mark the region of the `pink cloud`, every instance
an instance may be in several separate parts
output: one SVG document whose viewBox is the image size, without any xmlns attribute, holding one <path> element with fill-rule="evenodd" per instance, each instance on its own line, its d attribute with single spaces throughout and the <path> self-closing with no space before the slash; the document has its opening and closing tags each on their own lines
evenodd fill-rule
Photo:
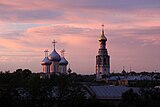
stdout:
<svg viewBox="0 0 160 107">
<path fill-rule="evenodd" d="M 29 57 L 33 58 L 32 62 L 37 64 L 33 66 L 29 65 L 27 66 L 30 67 L 36 71 L 42 70 L 41 69 L 40 62 L 42 58 L 43 60 L 44 55 L 43 51 L 47 48 L 51 52 L 53 48 L 51 43 L 53 39 L 57 40 L 58 42 L 56 46 L 58 53 L 60 49 L 66 49 L 66 53 L 65 55 L 66 57 L 69 61 L 72 67 L 72 69 L 78 73 L 94 73 L 95 63 L 95 57 L 98 51 L 99 44 L 98 39 L 100 35 L 101 31 L 101 29 L 94 29 L 89 28 L 79 27 L 76 24 L 76 27 L 69 25 L 57 25 L 53 26 L 43 26 L 30 28 L 25 31 L 26 32 L 21 33 L 22 36 L 18 37 L 15 39 L 6 39 L 2 38 L 0 39 L 2 43 L 6 43 L 9 45 L 0 45 L 3 46 L 8 50 L 12 50 L 12 54 L 18 55 L 21 51 L 25 50 L 29 52 L 24 52 L 20 54 L 26 54 L 27 59 Z M 138 68 L 140 68 L 139 63 L 143 62 L 144 58 L 143 52 L 139 53 L 141 51 L 135 51 L 135 49 L 138 50 L 142 50 L 145 52 L 149 51 L 147 50 L 152 50 L 152 47 L 148 48 L 149 47 L 143 44 L 147 44 L 146 43 L 151 46 L 158 45 L 159 40 L 157 34 L 154 34 L 156 30 L 155 28 L 155 31 L 153 26 L 153 32 L 151 30 L 147 32 L 143 32 L 148 30 L 148 28 L 139 30 L 137 29 L 130 29 L 116 30 L 116 29 L 106 32 L 106 33 L 108 40 L 107 46 L 108 46 L 109 55 L 111 55 L 111 61 L 112 69 L 115 70 L 120 70 L 122 66 L 129 66 L 129 63 Z M 24 59 L 19 59 L 19 63 L 22 61 L 26 62 L 26 60 Z M 156 36 L 146 36 L 146 34 L 148 35 L 149 33 Z M 143 68 L 141 69 L 134 69 L 136 70 L 140 70 L 145 69 Z M 14 53 L 13 51 L 18 51 Z M 153 41 L 155 42 L 153 45 Z M 142 61 L 139 60 L 143 59 Z"/>
<path fill-rule="evenodd" d="M 0 18 L 2 22 L 19 22 L 19 23 L 23 22 L 38 23 L 44 23 L 65 24 L 85 24 L 98 25 L 102 23 L 108 23 L 111 27 L 116 25 L 122 27 L 134 27 L 136 22 L 140 23 L 143 22 L 145 23 L 149 21 L 153 21 L 157 20 L 158 23 L 159 21 L 159 8 L 155 8 L 158 4 L 157 2 L 153 3 L 148 0 L 143 3 L 144 1 L 138 2 L 140 1 L 133 1 L 127 2 L 124 0 L 121 3 L 112 1 L 107 2 L 109 1 L 98 2 L 94 0 L 92 2 L 89 0 L 81 1 L 77 1 L 76 3 L 73 1 L 52 1 L 48 0 L 46 1 L 40 0 L 39 2 L 35 1 L 15 0 L 14 2 L 12 1 L 6 0 L 1 2 L 2 8 L 0 8 L 1 10 L 1 14 Z"/>
<path fill-rule="evenodd" d="M 18 60 L 19 62 L 23 61 L 28 65 L 21 65 L 22 68 L 26 66 L 32 68 L 36 71 L 42 70 L 39 63 L 44 56 L 42 51 L 47 48 L 52 51 L 52 46 L 51 42 L 54 38 L 58 41 L 57 46 L 57 51 L 63 48 L 66 49 L 66 56 L 70 62 L 73 69 L 79 73 L 94 73 L 95 69 L 95 57 L 97 53 L 99 45 L 98 42 L 98 38 L 101 32 L 101 23 L 105 24 L 106 33 L 108 40 L 108 44 L 107 44 L 109 53 L 111 56 L 111 65 L 112 69 L 118 71 L 124 66 L 129 66 L 129 63 L 135 67 L 135 70 L 140 70 L 145 69 L 151 70 L 159 61 L 156 60 L 154 56 L 158 57 L 160 56 L 155 53 L 159 53 L 158 48 L 160 43 L 159 34 L 159 28 L 160 24 L 159 17 L 159 1 L 152 2 L 149 0 L 138 0 L 130 1 L 122 0 L 121 2 L 117 1 L 113 1 L 107 0 L 100 2 L 96 0 L 88 0 L 72 1 L 66 1 L 62 0 L 58 1 L 50 0 L 29 1 L 25 0 L 3 0 L 0 4 L 0 28 L 3 28 L 0 32 L 0 49 L 4 51 L 6 52 L 1 51 L 0 53 L 4 58 L 5 53 L 9 54 L 13 54 L 17 57 L 19 55 L 26 55 L 26 59 L 22 57 Z M 26 61 L 29 56 L 33 58 L 34 67 L 28 63 L 30 61 Z M 32 26 L 23 28 L 24 23 L 36 24 L 36 27 Z M 18 24 L 22 24 L 22 26 L 18 26 L 13 29 L 7 26 L 12 26 L 12 23 Z M 149 59 L 151 62 L 153 67 L 146 68 L 149 66 Z M 150 53 L 154 48 L 158 49 L 155 52 Z M 16 60 L 12 57 L 8 57 L 9 59 L 13 59 L 14 62 Z M 145 66 L 144 62 L 148 62 Z M 148 54 L 149 58 L 146 58 Z M 15 67 L 19 66 L 17 64 Z M 46 25 L 39 25 L 44 24 Z"/>
</svg>

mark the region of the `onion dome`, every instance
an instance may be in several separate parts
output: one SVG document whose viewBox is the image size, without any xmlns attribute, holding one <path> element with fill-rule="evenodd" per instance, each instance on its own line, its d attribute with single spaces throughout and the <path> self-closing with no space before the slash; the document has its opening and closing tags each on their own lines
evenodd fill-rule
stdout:
<svg viewBox="0 0 160 107">
<path fill-rule="evenodd" d="M 65 50 L 63 48 L 61 51 L 61 59 L 59 63 L 59 65 L 67 65 L 68 63 L 69 62 L 65 59 L 64 54 Z"/>
<path fill-rule="evenodd" d="M 43 51 L 45 52 L 45 58 L 42 60 L 41 65 L 51 65 L 52 62 L 49 60 L 48 55 L 48 50 Z"/>
<path fill-rule="evenodd" d="M 106 39 L 105 35 L 101 35 L 99 40 L 102 40 L 107 41 L 107 37 Z"/>
<path fill-rule="evenodd" d="M 101 40 L 107 41 L 107 38 L 105 37 L 104 30 L 104 25 L 102 23 L 102 33 L 99 39 L 99 41 L 103 41 Z"/>
<path fill-rule="evenodd" d="M 63 57 L 61 57 L 61 59 L 59 63 L 59 65 L 68 65 L 68 61 Z"/>
<path fill-rule="evenodd" d="M 60 62 L 59 61 L 61 60 L 60 55 L 56 52 L 55 48 L 49 56 L 49 60 L 52 61 Z"/>
<path fill-rule="evenodd" d="M 48 57 L 46 57 L 42 60 L 41 65 L 51 65 L 52 62 L 50 61 Z"/>
</svg>

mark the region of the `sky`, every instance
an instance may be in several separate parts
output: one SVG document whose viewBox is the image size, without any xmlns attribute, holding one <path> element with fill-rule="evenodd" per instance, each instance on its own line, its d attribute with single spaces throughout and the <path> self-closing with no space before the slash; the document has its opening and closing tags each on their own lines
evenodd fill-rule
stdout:
<svg viewBox="0 0 160 107">
<path fill-rule="evenodd" d="M 105 26 L 105 34 L 108 40 L 107 45 L 108 52 L 111 58 L 110 60 L 111 64 L 111 72 L 121 72 L 124 66 L 126 71 L 130 72 L 130 66 L 133 71 L 140 72 L 145 71 L 152 72 L 160 72 L 160 0 L 31 0 L 0 0 L 0 70 L 5 71 L 9 70 L 13 71 L 19 68 L 32 70 L 32 72 L 41 72 L 42 68 L 41 64 L 40 64 L 44 57 L 44 50 L 48 49 L 50 54 L 53 49 L 52 41 L 57 40 L 56 49 L 59 54 L 61 49 L 66 49 L 65 56 L 68 61 L 69 61 L 72 71 L 77 73 L 84 74 L 95 74 L 95 67 L 96 55 L 98 54 L 99 42 L 98 40 L 101 34 L 101 25 L 104 24 Z"/>
</svg>

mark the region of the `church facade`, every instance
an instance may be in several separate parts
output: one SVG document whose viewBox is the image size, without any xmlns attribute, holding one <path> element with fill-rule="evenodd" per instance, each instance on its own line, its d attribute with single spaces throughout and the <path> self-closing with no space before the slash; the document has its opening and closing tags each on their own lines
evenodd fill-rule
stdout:
<svg viewBox="0 0 160 107">
<path fill-rule="evenodd" d="M 104 32 L 104 25 L 102 25 L 102 31 L 101 35 L 99 39 L 99 46 L 98 55 L 96 57 L 96 80 L 100 80 L 100 79 L 108 77 L 110 73 L 110 55 L 109 57 L 108 52 L 106 46 L 107 39 Z"/>
</svg>

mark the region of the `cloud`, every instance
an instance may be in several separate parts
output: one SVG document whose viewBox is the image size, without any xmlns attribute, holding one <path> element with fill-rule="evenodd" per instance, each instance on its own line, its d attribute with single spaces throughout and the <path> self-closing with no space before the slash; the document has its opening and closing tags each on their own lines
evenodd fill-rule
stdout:
<svg viewBox="0 0 160 107">
<path fill-rule="evenodd" d="M 15 31 L 13 33 L 9 33 L 1 37 L 0 35 L 1 49 L 8 51 L 1 52 L 2 59 L 4 56 L 13 61 L 16 61 L 13 58 L 19 59 L 17 63 L 19 63 L 22 61 L 26 62 L 31 62 L 35 63 L 34 67 L 30 65 L 25 66 L 31 68 L 37 72 L 41 70 L 40 62 L 44 56 L 44 52 L 43 54 L 44 49 L 49 49 L 50 53 L 53 49 L 51 42 L 54 38 L 57 41 L 56 48 L 58 52 L 62 49 L 66 50 L 65 56 L 69 61 L 71 65 L 73 70 L 77 71 L 79 73 L 93 73 L 95 64 L 95 57 L 98 51 L 99 44 L 98 39 L 101 33 L 101 29 L 80 27 L 68 25 L 50 25 L 46 26 L 41 26 L 29 28 L 23 32 Z M 157 49 L 156 53 L 157 53 L 159 53 L 158 48 L 160 44 L 159 33 L 159 27 L 145 27 L 147 28 L 135 29 L 112 29 L 105 33 L 108 39 L 107 45 L 109 53 L 111 56 L 111 62 L 113 70 L 119 69 L 121 66 L 130 64 L 129 62 L 136 66 L 140 68 L 141 67 L 137 65 L 144 61 L 146 56 L 147 56 L 145 52 L 151 51 L 154 52 L 153 47 Z M 9 34 L 13 36 L 12 38 L 9 38 Z M 150 59 L 154 59 L 154 57 L 150 56 Z M 155 53 L 150 53 L 151 54 L 155 54 Z M 156 55 L 158 57 L 160 56 Z"/>
<path fill-rule="evenodd" d="M 51 43 L 53 39 L 56 39 L 58 41 L 57 48 L 56 46 L 58 53 L 59 51 L 59 50 L 63 48 L 66 49 L 66 57 L 72 61 L 69 62 L 73 63 L 86 62 L 86 60 L 81 60 L 78 58 L 80 60 L 71 60 L 74 59 L 78 59 L 76 58 L 80 55 L 83 55 L 84 57 L 88 57 L 89 54 L 83 53 L 80 52 L 85 51 L 83 52 L 87 51 L 90 48 L 92 44 L 87 44 L 94 39 L 89 37 L 91 34 L 88 33 L 91 31 L 93 31 L 93 29 L 89 29 L 79 28 L 74 27 L 65 25 L 64 26 L 60 25 L 61 26 L 50 26 L 34 27 L 29 29 L 22 33 L 19 32 L 19 35 L 15 35 L 15 38 L 8 38 L 8 36 L 12 33 L 6 34 L 7 38 L 3 36 L 1 36 L 0 41 L 1 42 L 0 46 L 3 47 L 4 47 L 5 50 L 9 50 L 6 52 L 5 51 L 0 53 L 2 57 L 7 57 L 11 62 L 9 63 L 16 61 L 16 62 L 17 63 L 12 65 L 18 66 L 16 64 L 19 63 L 24 62 L 25 64 L 27 60 L 35 62 L 37 67 L 33 66 L 31 66 L 32 68 L 40 70 L 41 67 L 39 63 L 44 56 L 43 54 L 43 50 L 47 48 L 49 48 L 50 52 L 53 50 Z M 76 67 L 76 65 L 72 68 L 78 70 L 80 66 Z M 4 64 L 4 61 L 0 62 L 2 63 L 3 62 Z M 17 59 L 13 59 L 13 57 L 15 58 Z M 28 59 L 32 58 L 31 59 L 31 60 Z M 20 63 L 19 67 L 21 65 Z"/>
<path fill-rule="evenodd" d="M 12 69 L 18 67 L 28 67 L 32 69 L 37 72 L 41 70 L 40 62 L 44 55 L 43 50 L 48 48 L 51 53 L 53 48 L 51 43 L 53 39 L 57 40 L 58 42 L 56 46 L 57 51 L 63 48 L 66 49 L 66 57 L 71 64 L 72 69 L 80 73 L 94 73 L 95 69 L 95 57 L 97 53 L 99 45 L 98 39 L 100 35 L 101 31 L 101 23 L 105 24 L 106 33 L 108 40 L 107 45 L 109 53 L 111 56 L 111 69 L 116 70 L 120 70 L 124 66 L 129 66 L 129 63 L 133 65 L 139 71 L 146 68 L 146 69 L 150 70 L 156 67 L 159 69 L 158 66 L 153 66 L 160 62 L 155 58 L 159 57 L 159 50 L 160 40 L 159 36 L 160 32 L 160 23 L 159 19 L 160 17 L 159 13 L 160 9 L 159 4 L 160 4 L 159 0 L 140 0 L 142 1 L 136 0 L 132 1 L 126 0 L 112 1 L 114 0 L 103 0 L 99 1 L 95 0 L 81 0 L 77 1 L 73 0 L 40 0 L 36 1 L 22 0 L 2 0 L 0 4 L 0 49 L 1 49 L 0 56 L 2 60 L 1 65 L 4 65 L 1 68 L 5 69 L 10 64 Z M 10 60 L 11 62 L 7 64 L 7 60 Z M 14 63 L 15 60 L 18 63 Z M 33 65 L 30 64 L 32 61 Z M 154 67 L 149 67 L 151 65 Z"/>
<path fill-rule="evenodd" d="M 62 0 L 58 1 L 48 0 L 47 1 L 39 0 L 39 2 L 35 1 L 33 1 L 17 0 L 13 1 L 6 0 L 1 2 L 0 15 L 1 23 L 4 22 L 31 23 L 47 23 L 66 24 L 70 24 L 74 23 L 85 24 L 102 23 L 102 22 L 114 24 L 115 23 L 125 23 L 139 21 L 148 21 L 154 18 L 154 20 L 158 20 L 160 16 L 159 15 L 159 8 L 160 10 L 159 4 L 160 4 L 158 0 L 153 1 L 151 0 L 141 0 L 143 1 L 136 0 L 132 1 L 124 0 L 117 1 L 105 0 L 101 0 L 101 2 L 96 0 L 90 0 L 76 1 L 76 2 L 72 0 L 66 1 Z"/>
</svg>

